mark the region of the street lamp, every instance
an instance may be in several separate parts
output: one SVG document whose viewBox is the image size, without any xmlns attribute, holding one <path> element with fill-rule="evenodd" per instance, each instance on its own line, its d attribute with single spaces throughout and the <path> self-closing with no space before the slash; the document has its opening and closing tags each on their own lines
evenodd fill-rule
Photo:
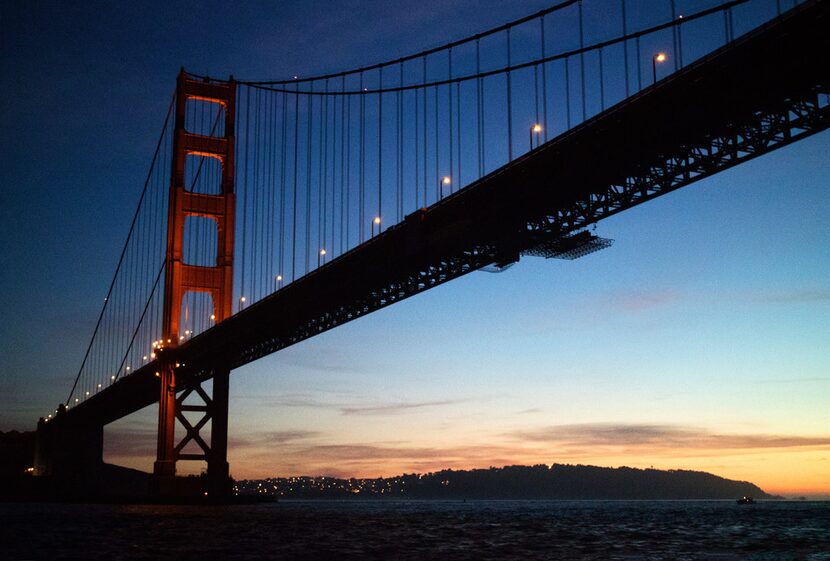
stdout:
<svg viewBox="0 0 830 561">
<path fill-rule="evenodd" d="M 277 274 L 275 277 L 275 289 L 277 289 L 281 288 L 281 283 L 282 285 L 283 278 L 281 274 Z"/>
<path fill-rule="evenodd" d="M 447 186 L 452 184 L 452 180 L 450 176 L 445 176 L 439 180 L 439 198 L 443 198 L 443 186 Z"/>
<path fill-rule="evenodd" d="M 318 269 L 321 265 L 321 259 L 325 256 L 327 252 L 326 252 L 325 248 L 321 248 L 318 254 L 318 265 L 317 263 Z"/>
<path fill-rule="evenodd" d="M 664 52 L 660 52 L 653 56 L 652 61 L 653 79 L 653 83 L 656 83 L 657 79 L 656 74 L 656 67 L 657 63 L 662 63 L 667 60 L 667 56 Z"/>
<path fill-rule="evenodd" d="M 534 149 L 533 140 L 534 134 L 538 135 L 542 132 L 543 128 L 539 123 L 535 123 L 530 129 L 530 150 Z M 537 147 L 539 144 L 538 139 L 537 141 Z"/>
<path fill-rule="evenodd" d="M 376 224 L 378 227 L 378 235 L 380 232 L 381 217 L 377 216 L 372 220 L 371 227 L 371 237 L 374 237 L 374 230 Z"/>
</svg>

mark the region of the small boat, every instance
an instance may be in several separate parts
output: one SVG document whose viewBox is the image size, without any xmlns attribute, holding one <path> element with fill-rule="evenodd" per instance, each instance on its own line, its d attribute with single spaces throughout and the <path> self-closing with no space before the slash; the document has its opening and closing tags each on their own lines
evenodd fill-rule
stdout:
<svg viewBox="0 0 830 561">
<path fill-rule="evenodd" d="M 736 500 L 737 504 L 754 504 L 755 502 L 753 498 L 751 497 L 744 496 L 741 498 Z"/>
</svg>

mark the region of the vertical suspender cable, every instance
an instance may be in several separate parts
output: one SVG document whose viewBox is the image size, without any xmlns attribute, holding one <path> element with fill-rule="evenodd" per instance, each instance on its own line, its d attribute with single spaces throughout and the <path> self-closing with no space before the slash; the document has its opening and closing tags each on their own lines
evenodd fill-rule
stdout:
<svg viewBox="0 0 830 561">
<path fill-rule="evenodd" d="M 428 207 L 427 190 L 428 181 L 427 176 L 427 96 L 428 90 L 426 86 L 427 78 L 427 58 L 422 56 L 423 100 L 422 110 L 423 124 L 422 149 L 423 155 L 423 189 L 424 207 Z"/>
<path fill-rule="evenodd" d="M 351 184 L 351 147 L 352 143 L 351 122 L 351 114 L 352 96 L 346 96 L 346 169 L 345 178 L 346 182 L 345 191 L 345 243 L 347 252 L 350 248 L 350 222 L 351 194 L 350 190 Z"/>
<path fill-rule="evenodd" d="M 395 207 L 397 211 L 397 218 L 396 222 L 403 220 L 403 91 L 398 89 L 398 104 L 396 113 L 397 128 L 398 158 L 397 162 L 398 192 L 395 202 Z M 403 62 L 401 62 L 398 68 L 399 75 L 398 86 L 403 89 Z"/>
<path fill-rule="evenodd" d="M 546 142 L 548 138 L 548 129 L 549 125 L 548 116 L 547 89 L 547 82 L 546 71 L 547 63 L 542 63 L 542 86 L 543 108 L 543 137 Z M 545 15 L 540 16 L 541 40 L 541 57 L 542 59 L 546 58 L 545 22 Z"/>
<path fill-rule="evenodd" d="M 456 123 L 457 137 L 456 135 L 457 143 L 457 180 L 458 188 L 463 187 L 462 172 L 462 139 L 461 116 L 461 98 L 460 91 L 461 83 L 457 81 L 455 85 L 456 93 Z"/>
<path fill-rule="evenodd" d="M 604 77 L 603 60 L 603 50 L 601 47 L 598 52 L 599 64 L 599 76 L 601 111 L 604 111 L 605 107 Z"/>
<path fill-rule="evenodd" d="M 566 116 L 566 129 L 570 131 L 571 125 L 571 108 L 570 95 L 571 91 L 570 84 L 570 72 L 569 57 L 565 57 L 564 61 L 565 79 L 565 94 Z"/>
<path fill-rule="evenodd" d="M 365 100 L 363 72 L 360 72 L 360 91 L 359 95 L 360 101 L 360 125 L 359 129 L 360 137 L 360 155 L 359 178 L 359 198 L 358 218 L 359 224 L 358 228 L 359 236 L 359 243 L 363 243 L 364 239 L 364 207 L 365 185 Z"/>
<path fill-rule="evenodd" d="M 507 96 L 507 111 L 508 145 L 508 162 L 512 161 L 513 157 L 512 132 L 512 94 L 511 71 L 508 70 L 506 78 Z M 511 27 L 506 30 L 507 66 L 510 67 L 512 63 L 511 50 Z"/>
<path fill-rule="evenodd" d="M 439 130 L 440 126 L 439 119 L 439 86 L 435 85 L 434 88 L 434 122 L 435 144 L 435 174 L 434 183 L 437 188 L 436 197 L 436 201 L 440 200 L 441 196 L 441 191 L 439 163 Z"/>
<path fill-rule="evenodd" d="M 306 158 L 305 223 L 305 242 L 306 246 L 305 255 L 305 275 L 310 271 L 311 261 L 311 198 L 312 154 L 312 135 L 313 95 L 307 95 L 306 114 L 307 127 Z M 313 92 L 313 81 L 310 88 Z"/>
<path fill-rule="evenodd" d="M 676 72 L 679 68 L 679 54 L 677 26 L 672 24 L 672 35 L 673 45 L 672 43 L 674 58 L 674 68 Z M 675 0 L 670 0 L 671 20 L 673 24 L 676 20 L 676 5 Z"/>
<path fill-rule="evenodd" d="M 450 48 L 448 52 L 448 80 L 451 81 L 447 84 L 448 110 L 448 126 L 449 124 L 448 137 L 449 165 L 449 171 L 450 175 L 454 174 L 454 168 L 453 137 L 454 133 L 453 120 L 453 98 L 452 93 L 453 85 L 451 82 L 453 75 L 453 65 L 452 48 Z M 451 191 L 452 193 L 454 183 L 460 179 L 457 177 L 450 184 Z"/>
<path fill-rule="evenodd" d="M 478 176 L 480 179 L 483 175 L 484 164 L 483 149 L 483 136 L 484 132 L 483 115 L 483 93 L 480 62 L 480 39 L 476 38 L 476 72 L 477 76 L 476 80 L 477 84 L 477 126 L 478 148 L 477 154 L 478 160 Z"/>
<path fill-rule="evenodd" d="M 287 94 L 284 90 L 282 94 L 282 111 L 281 134 L 281 160 L 280 164 L 281 168 L 280 177 L 280 225 L 279 258 L 279 268 L 278 273 L 284 280 L 285 276 L 284 248 L 285 240 L 285 199 L 286 179 L 285 174 L 286 170 L 287 114 Z"/>
<path fill-rule="evenodd" d="M 292 235 L 292 283 L 296 278 L 296 245 L 297 231 L 297 195 L 298 169 L 298 150 L 299 128 L 299 84 L 295 85 L 295 102 L 294 107 L 295 111 L 294 122 L 294 151 L 293 160 L 294 158 L 293 171 L 294 175 L 293 182 L 293 193 L 292 200 L 293 204 Z"/>
<path fill-rule="evenodd" d="M 635 40 L 635 45 L 637 57 L 637 71 L 638 87 L 638 91 L 641 91 L 643 87 L 642 84 L 642 68 L 641 59 L 640 38 L 638 35 Z"/>
<path fill-rule="evenodd" d="M 346 179 L 345 175 L 346 147 L 346 120 L 345 103 L 348 96 L 345 93 L 345 74 L 341 78 L 341 95 L 340 99 L 341 107 L 341 149 L 340 172 L 340 199 L 341 203 L 340 210 L 340 251 L 341 255 L 345 251 L 344 238 L 345 211 L 347 200 L 344 187 Z"/>
<path fill-rule="evenodd" d="M 331 237 L 328 246 L 333 254 L 335 249 L 336 229 L 336 204 L 337 194 L 336 190 L 337 150 L 338 128 L 338 96 L 332 96 L 332 118 L 331 151 L 331 221 L 330 229 Z"/>
<path fill-rule="evenodd" d="M 629 75 L 628 48 L 628 42 L 626 39 L 623 43 L 624 70 L 625 88 L 625 94 L 626 98 L 630 96 Z M 626 0 L 621 0 L 622 32 L 625 37 L 627 34 L 627 23 L 626 4 Z"/>
<path fill-rule="evenodd" d="M 261 94 L 261 90 L 257 87 L 255 98 L 255 110 L 253 144 L 253 166 L 252 223 L 251 262 L 252 272 L 250 276 L 250 285 L 249 295 L 251 304 L 258 299 L 256 291 L 257 285 L 258 263 L 258 253 L 257 249 L 258 241 L 259 191 L 259 183 L 260 145 L 259 138 L 261 131 L 261 112 L 260 108 Z"/>
<path fill-rule="evenodd" d="M 583 2 L 581 0 L 578 2 L 579 18 L 580 61 L 581 98 L 582 106 L 582 121 L 584 122 L 586 118 L 586 102 L 585 79 L 584 41 L 584 30 L 583 7 Z"/>
<path fill-rule="evenodd" d="M 383 122 L 382 118 L 383 114 L 383 67 L 379 67 L 378 120 L 378 207 L 376 216 L 383 220 L 382 205 L 382 188 L 383 184 L 382 169 Z M 378 224 L 378 233 L 380 233 L 383 223 Z"/>
<path fill-rule="evenodd" d="M 414 102 L 415 107 L 414 114 L 414 151 L 415 157 L 414 161 L 415 175 L 415 209 L 419 208 L 420 176 L 420 102 L 419 98 L 421 90 L 419 89 L 415 89 Z"/>
</svg>

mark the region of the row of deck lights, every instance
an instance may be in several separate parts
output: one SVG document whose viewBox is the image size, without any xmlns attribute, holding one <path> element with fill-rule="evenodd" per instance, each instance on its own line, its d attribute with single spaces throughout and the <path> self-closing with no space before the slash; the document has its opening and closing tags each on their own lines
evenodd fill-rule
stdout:
<svg viewBox="0 0 830 561">
<path fill-rule="evenodd" d="M 529 130 L 529 146 L 531 151 L 541 145 L 540 135 L 544 129 L 540 123 L 534 123 Z M 653 82 L 657 81 L 656 70 L 657 64 L 665 62 L 668 58 L 665 53 L 660 52 L 652 57 Z M 439 181 L 439 196 L 443 199 L 445 187 L 452 185 L 452 178 L 449 176 L 443 176 Z M 371 238 L 375 237 L 375 225 L 380 234 L 381 216 L 375 216 L 371 222 Z M 324 259 L 327 254 L 326 248 L 321 248 L 318 253 L 318 268 L 324 263 Z M 276 290 L 282 288 L 283 276 L 280 274 L 276 274 L 275 279 Z M 246 296 L 240 296 L 240 304 L 246 303 Z M 216 318 L 211 314 L 211 321 Z M 295 75 L 294 79 L 298 79 Z"/>
</svg>

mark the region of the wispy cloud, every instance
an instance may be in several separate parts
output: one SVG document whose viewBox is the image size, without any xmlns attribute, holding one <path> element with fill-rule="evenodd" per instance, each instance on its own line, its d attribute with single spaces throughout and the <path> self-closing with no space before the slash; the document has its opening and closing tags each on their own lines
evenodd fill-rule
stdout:
<svg viewBox="0 0 830 561">
<path fill-rule="evenodd" d="M 337 403 L 327 402 L 318 400 L 308 396 L 302 395 L 288 395 L 269 400 L 267 402 L 268 405 L 274 407 L 287 407 L 310 408 L 336 409 L 342 406 Z"/>
<path fill-rule="evenodd" d="M 830 288 L 798 288 L 784 291 L 770 292 L 760 293 L 750 297 L 752 301 L 764 303 L 805 303 L 830 302 Z"/>
<path fill-rule="evenodd" d="M 242 437 L 233 436 L 229 438 L 229 447 L 264 447 L 291 444 L 295 444 L 299 442 L 305 442 L 319 437 L 322 433 L 317 431 L 301 430 L 282 430 L 278 431 L 268 431 L 250 434 Z"/>
<path fill-rule="evenodd" d="M 403 413 L 413 410 L 443 406 L 458 404 L 465 400 L 439 400 L 437 401 L 407 402 L 393 402 L 370 405 L 341 407 L 341 412 L 345 415 L 391 415 Z"/>
<path fill-rule="evenodd" d="M 678 301 L 681 298 L 678 292 L 671 290 L 652 290 L 646 291 L 627 292 L 616 294 L 610 297 L 611 304 L 615 307 L 623 311 L 630 312 L 641 312 L 664 307 L 671 305 Z"/>
<path fill-rule="evenodd" d="M 807 377 L 805 378 L 800 378 L 786 379 L 787 378 L 776 379 L 755 380 L 753 383 L 758 384 L 790 384 L 813 383 L 823 383 L 830 382 L 830 377 Z"/>
<path fill-rule="evenodd" d="M 326 409 L 336 411 L 343 415 L 379 415 L 396 415 L 418 410 L 458 404 L 470 400 L 464 399 L 414 401 L 362 401 L 350 400 L 322 401 L 306 395 L 300 394 L 296 395 L 290 395 L 268 400 L 268 405 L 274 407 L 288 407 Z"/>
<path fill-rule="evenodd" d="M 782 448 L 830 446 L 830 436 L 805 436 L 793 435 L 716 433 L 703 428 L 654 424 L 627 424 L 597 423 L 553 426 L 535 430 L 514 432 L 510 436 L 526 442 L 543 443 L 557 447 L 590 449 L 597 447 L 613 448 L 627 452 L 670 453 L 674 455 L 681 453 L 730 450 L 741 451 Z"/>
</svg>

